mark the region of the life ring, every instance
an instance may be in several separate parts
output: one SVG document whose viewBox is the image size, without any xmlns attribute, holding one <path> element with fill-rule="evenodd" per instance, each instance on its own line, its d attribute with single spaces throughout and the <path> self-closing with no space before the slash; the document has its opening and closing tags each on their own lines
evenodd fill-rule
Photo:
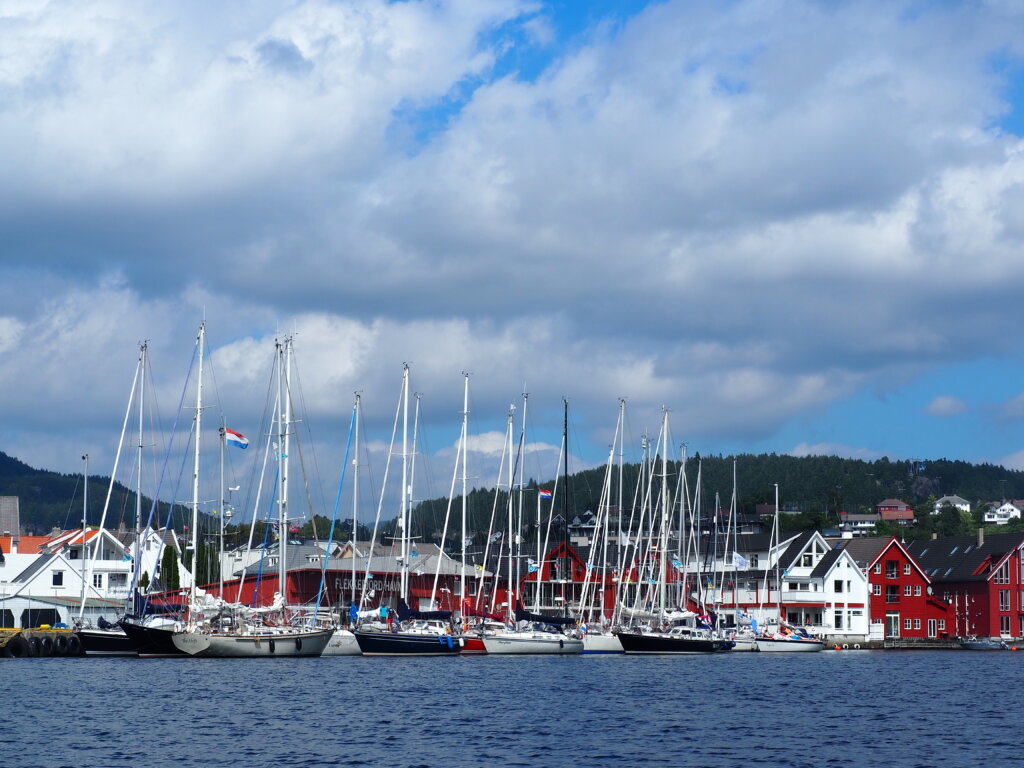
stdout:
<svg viewBox="0 0 1024 768">
<path fill-rule="evenodd" d="M 843 644 L 842 646 L 843 650 L 847 650 L 849 649 L 849 645 L 847 644 Z"/>
<path fill-rule="evenodd" d="M 859 643 L 855 643 L 853 647 L 856 650 L 860 650 L 861 647 Z"/>
<path fill-rule="evenodd" d="M 66 635 L 62 634 L 58 634 L 53 639 L 53 647 L 55 655 L 62 656 L 67 655 L 68 649 L 68 639 Z"/>
<path fill-rule="evenodd" d="M 77 656 L 82 655 L 82 646 L 80 638 L 76 634 L 72 634 L 67 639 L 68 651 L 68 655 L 73 656 Z"/>
</svg>

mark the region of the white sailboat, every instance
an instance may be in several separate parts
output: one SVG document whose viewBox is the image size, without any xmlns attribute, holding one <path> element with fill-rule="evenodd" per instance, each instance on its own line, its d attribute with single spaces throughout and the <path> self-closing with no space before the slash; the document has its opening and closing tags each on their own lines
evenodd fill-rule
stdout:
<svg viewBox="0 0 1024 768">
<path fill-rule="evenodd" d="M 795 627 L 786 622 L 782 601 L 782 583 L 779 571 L 779 559 L 781 552 L 776 552 L 775 568 L 777 603 L 779 622 L 776 630 L 770 634 L 767 630 L 755 638 L 756 650 L 760 652 L 818 652 L 824 650 L 824 640 L 809 634 L 803 627 Z M 775 483 L 775 514 L 773 526 L 773 535 L 776 549 L 778 549 L 779 532 L 779 486 Z"/>
<path fill-rule="evenodd" d="M 238 616 L 234 620 L 209 622 L 196 610 L 197 598 L 195 578 L 190 593 L 190 619 L 183 631 L 173 633 L 172 641 L 175 647 L 191 656 L 206 657 L 293 657 L 320 656 L 331 638 L 334 630 L 307 626 L 293 627 L 283 621 L 277 626 L 267 626 L 265 622 L 251 624 Z M 278 461 L 279 590 L 282 619 L 286 606 L 287 583 L 288 481 L 288 454 L 292 421 L 291 400 L 291 337 L 276 344 L 275 353 L 278 392 L 277 397 Z M 199 520 L 199 479 L 202 414 L 202 377 L 204 325 L 200 327 L 200 346 L 195 425 L 192 515 L 193 574 L 196 566 Z"/>
</svg>

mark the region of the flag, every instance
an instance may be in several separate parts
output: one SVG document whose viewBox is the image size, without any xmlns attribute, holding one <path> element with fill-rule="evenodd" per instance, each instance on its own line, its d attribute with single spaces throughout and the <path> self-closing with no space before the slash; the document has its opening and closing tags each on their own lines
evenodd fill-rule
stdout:
<svg viewBox="0 0 1024 768">
<path fill-rule="evenodd" d="M 419 556 L 418 555 L 418 551 L 416 549 L 412 549 L 410 552 L 410 556 L 414 558 Z"/>
<path fill-rule="evenodd" d="M 536 562 L 529 558 L 528 563 L 528 573 L 533 573 L 539 570 L 539 567 Z"/>
<path fill-rule="evenodd" d="M 492 542 L 496 542 L 502 539 L 502 532 L 498 532 L 494 533 L 490 538 L 491 543 Z"/>
<path fill-rule="evenodd" d="M 552 498 L 552 491 L 545 489 L 539 489 L 538 492 L 540 498 L 544 499 L 548 499 Z"/>
<path fill-rule="evenodd" d="M 737 552 L 733 552 L 733 564 L 736 568 L 743 569 L 747 569 L 749 566 L 749 560 Z"/>
<path fill-rule="evenodd" d="M 473 538 L 471 537 L 466 537 L 463 541 L 463 545 L 466 546 L 471 546 L 473 543 Z"/>
<path fill-rule="evenodd" d="M 227 444 L 235 446 L 244 449 L 248 448 L 249 440 L 244 435 L 231 429 L 225 428 L 224 432 Z"/>
<path fill-rule="evenodd" d="M 483 570 L 483 566 L 479 564 L 475 564 L 474 569 L 478 572 L 482 572 Z"/>
</svg>

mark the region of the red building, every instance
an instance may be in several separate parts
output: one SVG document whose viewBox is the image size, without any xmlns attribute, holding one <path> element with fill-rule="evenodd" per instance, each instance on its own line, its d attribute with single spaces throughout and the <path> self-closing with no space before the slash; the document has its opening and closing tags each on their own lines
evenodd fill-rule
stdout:
<svg viewBox="0 0 1024 768">
<path fill-rule="evenodd" d="M 911 507 L 901 500 L 890 498 L 882 501 L 876 504 L 876 511 L 880 516 L 881 520 L 885 522 L 889 522 L 904 526 L 913 525 L 915 521 L 914 511 Z"/>
<path fill-rule="evenodd" d="M 947 638 L 955 633 L 951 620 L 953 615 L 950 604 L 936 594 L 932 580 L 904 545 L 895 538 L 890 538 L 867 566 L 870 591 L 870 614 L 872 624 L 885 624 L 884 636 L 888 638 Z"/>
<path fill-rule="evenodd" d="M 1024 575 L 1022 571 L 1022 549 L 1024 545 L 1024 533 L 1010 533 L 985 536 L 981 528 L 977 537 L 955 537 L 914 542 L 908 548 L 932 581 L 934 594 L 951 604 L 952 625 L 949 630 L 952 635 L 1015 639 L 1024 638 Z"/>
</svg>

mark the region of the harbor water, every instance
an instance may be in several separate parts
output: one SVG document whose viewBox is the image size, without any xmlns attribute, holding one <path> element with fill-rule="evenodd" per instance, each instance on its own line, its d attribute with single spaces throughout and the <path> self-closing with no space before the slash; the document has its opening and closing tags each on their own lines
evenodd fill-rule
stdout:
<svg viewBox="0 0 1024 768">
<path fill-rule="evenodd" d="M 256 659 L 4 659 L 7 710 L 0 734 L 0 764 L 7 768 L 268 766 L 312 768 L 323 766 L 524 766 L 868 766 L 931 767 L 1022 764 L 1016 721 L 1024 703 L 1019 680 L 1024 670 L 1024 652 L 844 652 L 808 654 L 725 654 L 684 657 L 523 657 Z"/>
</svg>

